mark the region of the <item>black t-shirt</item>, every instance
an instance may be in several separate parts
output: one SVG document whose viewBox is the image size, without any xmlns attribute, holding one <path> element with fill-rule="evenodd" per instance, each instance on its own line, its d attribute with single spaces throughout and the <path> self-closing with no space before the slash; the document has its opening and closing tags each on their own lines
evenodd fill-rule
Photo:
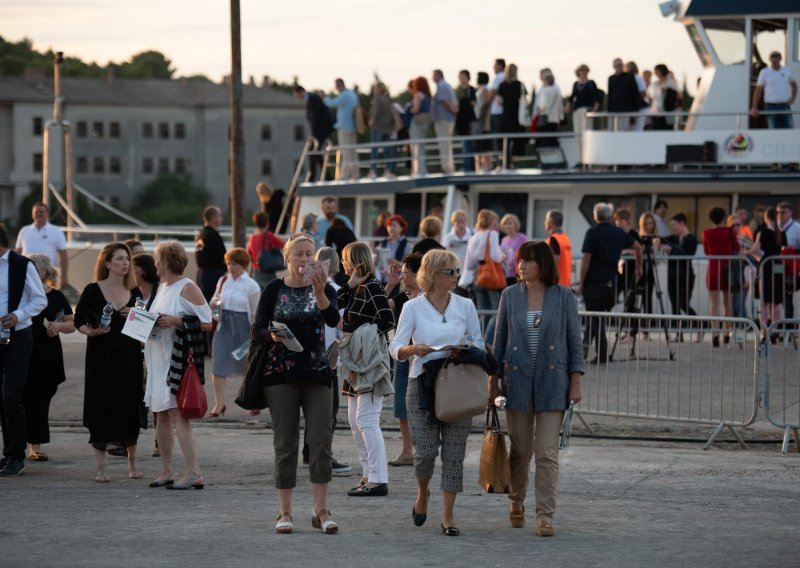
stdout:
<svg viewBox="0 0 800 568">
<path fill-rule="evenodd" d="M 587 231 L 582 248 L 582 253 L 592 254 L 584 286 L 590 286 L 609 285 L 616 286 L 617 266 L 623 249 L 630 248 L 636 242 L 633 237 L 622 230 L 608 223 L 600 223 Z"/>
<path fill-rule="evenodd" d="M 223 240 L 217 230 L 209 226 L 204 226 L 197 242 L 196 257 L 196 262 L 199 269 L 206 269 L 219 270 L 223 272 L 227 270 L 225 263 L 224 257 L 226 250 Z"/>
<path fill-rule="evenodd" d="M 459 89 L 460 93 L 460 97 L 458 103 L 458 109 L 455 121 L 455 132 L 459 135 L 471 135 L 471 125 L 476 119 L 474 111 L 474 105 L 476 101 L 476 91 L 474 87 L 469 86 L 465 89 Z"/>
<path fill-rule="evenodd" d="M 426 238 L 416 243 L 412 249 L 412 253 L 419 253 L 423 255 L 431 250 L 438 249 L 444 250 L 444 247 L 439 242 L 434 239 Z"/>
</svg>

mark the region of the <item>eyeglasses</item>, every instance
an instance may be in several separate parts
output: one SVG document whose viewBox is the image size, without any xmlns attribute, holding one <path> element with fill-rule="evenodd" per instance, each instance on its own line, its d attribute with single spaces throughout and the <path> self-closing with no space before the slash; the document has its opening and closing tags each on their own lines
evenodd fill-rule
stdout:
<svg viewBox="0 0 800 568">
<path fill-rule="evenodd" d="M 461 268 L 452 268 L 450 269 L 437 271 L 440 273 L 446 274 L 450 277 L 456 277 L 460 276 L 461 272 Z"/>
</svg>

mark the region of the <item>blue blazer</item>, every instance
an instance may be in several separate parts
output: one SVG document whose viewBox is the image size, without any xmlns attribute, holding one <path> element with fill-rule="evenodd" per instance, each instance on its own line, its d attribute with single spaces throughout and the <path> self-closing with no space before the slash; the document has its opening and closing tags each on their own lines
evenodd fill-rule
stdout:
<svg viewBox="0 0 800 568">
<path fill-rule="evenodd" d="M 547 288 L 544 296 L 536 366 L 532 369 L 532 359 L 528 342 L 526 318 L 527 306 L 527 291 L 524 282 L 504 289 L 501 297 L 497 316 L 493 354 L 500 365 L 500 376 L 504 379 L 508 409 L 530 412 L 533 400 L 536 412 L 557 410 L 564 411 L 568 405 L 569 376 L 576 372 L 585 373 L 580 323 L 575 296 L 571 290 L 560 285 L 554 285 Z"/>
</svg>

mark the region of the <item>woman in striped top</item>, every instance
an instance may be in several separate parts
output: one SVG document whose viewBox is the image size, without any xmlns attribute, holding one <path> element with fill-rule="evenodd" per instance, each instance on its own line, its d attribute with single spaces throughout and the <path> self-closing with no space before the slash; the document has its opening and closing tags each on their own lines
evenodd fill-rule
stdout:
<svg viewBox="0 0 800 568">
<path fill-rule="evenodd" d="M 511 527 L 524 527 L 524 502 L 527 491 L 531 457 L 535 455 L 536 465 L 535 479 L 537 535 L 553 536 L 552 520 L 555 510 L 555 498 L 558 475 L 558 446 L 560 425 L 569 401 L 579 402 L 581 398 L 580 380 L 585 371 L 576 298 L 571 290 L 560 285 L 557 266 L 550 247 L 542 241 L 524 243 L 516 253 L 518 273 L 522 282 L 503 290 L 498 311 L 493 355 L 501 365 L 499 376 L 489 378 L 489 392 L 491 400 L 505 391 L 507 427 L 511 444 L 510 453 L 511 479 L 509 497 L 509 518 Z"/>
</svg>

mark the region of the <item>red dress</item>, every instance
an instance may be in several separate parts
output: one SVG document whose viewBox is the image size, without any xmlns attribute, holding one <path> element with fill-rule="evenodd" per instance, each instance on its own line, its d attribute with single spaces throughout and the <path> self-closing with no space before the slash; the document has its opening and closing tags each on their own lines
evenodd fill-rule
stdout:
<svg viewBox="0 0 800 568">
<path fill-rule="evenodd" d="M 733 255 L 740 250 L 739 244 L 733 229 L 728 227 L 715 227 L 703 231 L 702 237 L 705 254 L 710 256 L 717 255 Z M 728 267 L 731 261 L 722 259 L 710 259 L 706 276 L 706 282 L 709 292 L 722 291 L 728 291 Z"/>
</svg>

